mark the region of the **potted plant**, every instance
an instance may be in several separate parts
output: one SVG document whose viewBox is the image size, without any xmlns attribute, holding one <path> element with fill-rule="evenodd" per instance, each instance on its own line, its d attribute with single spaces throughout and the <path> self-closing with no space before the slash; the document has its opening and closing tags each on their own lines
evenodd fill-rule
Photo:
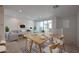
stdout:
<svg viewBox="0 0 79 59">
<path fill-rule="evenodd" d="M 44 33 L 46 31 L 42 30 L 41 32 Z"/>
<path fill-rule="evenodd" d="M 8 40 L 9 38 L 8 36 L 9 32 L 9 27 L 7 25 L 5 28 L 5 36 Z"/>
<path fill-rule="evenodd" d="M 5 32 L 9 32 L 9 27 L 7 25 L 5 28 Z"/>
<path fill-rule="evenodd" d="M 36 32 L 36 25 L 34 28 L 34 32 Z"/>
</svg>

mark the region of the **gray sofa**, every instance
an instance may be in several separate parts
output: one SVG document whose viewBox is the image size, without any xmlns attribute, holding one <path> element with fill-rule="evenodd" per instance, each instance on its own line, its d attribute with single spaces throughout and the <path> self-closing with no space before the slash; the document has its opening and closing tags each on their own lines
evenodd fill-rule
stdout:
<svg viewBox="0 0 79 59">
<path fill-rule="evenodd" d="M 8 32 L 5 33 L 5 37 L 7 41 L 11 41 L 18 40 L 18 35 L 22 34 L 20 30 L 16 30 Z"/>
</svg>

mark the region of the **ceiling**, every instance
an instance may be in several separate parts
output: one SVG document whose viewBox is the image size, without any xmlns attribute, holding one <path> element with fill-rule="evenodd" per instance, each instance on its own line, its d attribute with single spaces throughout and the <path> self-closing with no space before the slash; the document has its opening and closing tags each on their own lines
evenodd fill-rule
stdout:
<svg viewBox="0 0 79 59">
<path fill-rule="evenodd" d="M 61 5 L 57 8 L 53 8 L 53 5 L 5 5 L 4 8 L 4 15 L 16 17 L 19 17 L 29 19 L 36 20 L 44 18 L 50 18 L 55 16 L 62 17 L 73 15 L 77 13 L 79 9 L 79 6 L 77 5 Z"/>
</svg>

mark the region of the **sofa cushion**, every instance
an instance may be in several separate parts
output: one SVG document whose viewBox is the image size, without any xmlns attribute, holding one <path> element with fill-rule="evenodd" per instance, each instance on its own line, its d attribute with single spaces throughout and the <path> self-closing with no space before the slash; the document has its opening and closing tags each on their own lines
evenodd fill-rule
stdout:
<svg viewBox="0 0 79 59">
<path fill-rule="evenodd" d="M 0 52 L 6 52 L 6 47 L 3 45 L 1 45 L 0 48 Z"/>
</svg>

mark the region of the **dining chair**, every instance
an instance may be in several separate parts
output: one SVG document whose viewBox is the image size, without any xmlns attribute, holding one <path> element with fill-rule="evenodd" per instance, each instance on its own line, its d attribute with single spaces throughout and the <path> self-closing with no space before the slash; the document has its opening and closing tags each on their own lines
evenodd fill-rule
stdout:
<svg viewBox="0 0 79 59">
<path fill-rule="evenodd" d="M 53 43 L 55 44 L 59 44 L 58 47 L 62 53 L 62 50 L 65 50 L 64 43 L 64 35 L 58 35 L 54 37 L 53 38 Z"/>
<path fill-rule="evenodd" d="M 50 53 L 59 53 L 59 50 L 58 45 L 60 44 L 54 44 L 56 45 L 52 44 L 48 46 L 49 48 Z"/>
<path fill-rule="evenodd" d="M 62 50 L 65 50 L 64 43 L 64 35 L 54 34 L 53 33 L 52 38 L 53 44 L 51 44 L 47 47 L 49 47 L 49 51 L 52 52 L 59 53 L 57 52 L 62 52 Z"/>
</svg>

